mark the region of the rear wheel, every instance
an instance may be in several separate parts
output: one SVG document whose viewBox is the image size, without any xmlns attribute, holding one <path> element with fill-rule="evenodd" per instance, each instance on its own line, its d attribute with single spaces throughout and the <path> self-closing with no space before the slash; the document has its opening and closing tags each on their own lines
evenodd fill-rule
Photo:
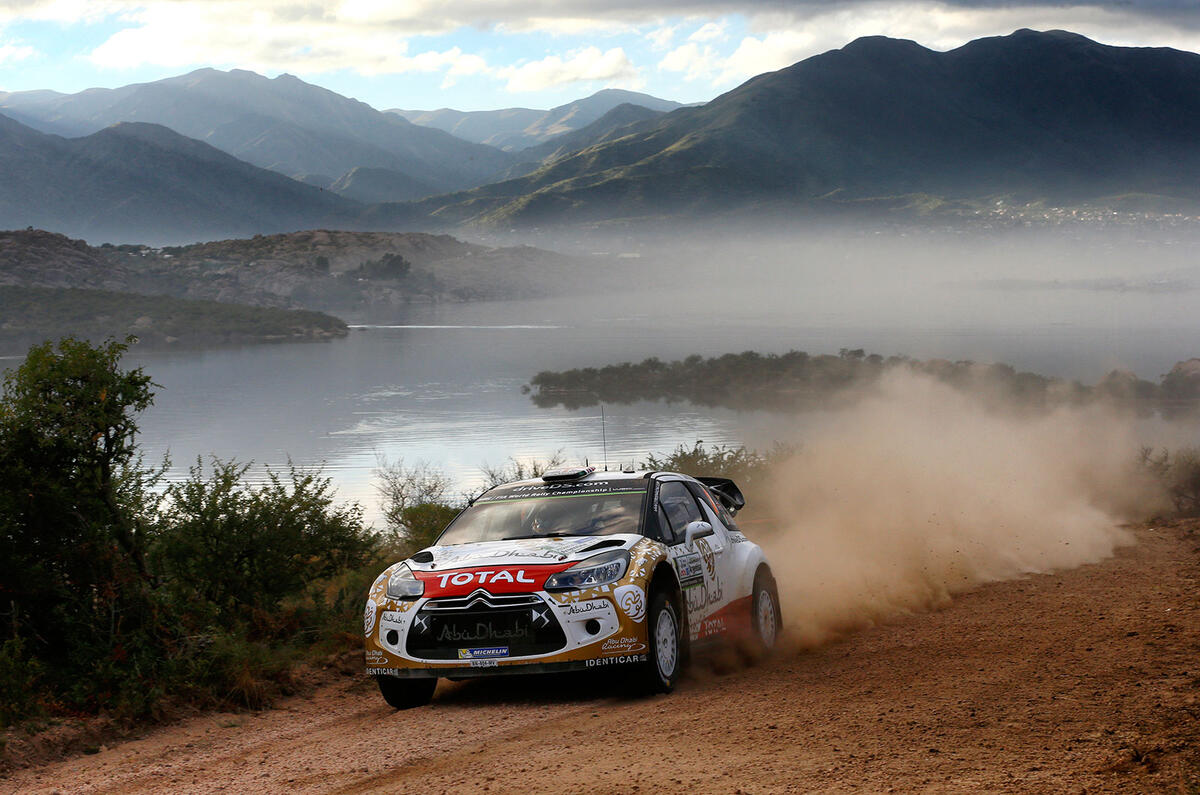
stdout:
<svg viewBox="0 0 1200 795">
<path fill-rule="evenodd" d="M 753 590 L 751 623 L 753 635 L 753 653 L 757 656 L 763 656 L 770 653 L 776 646 L 782 624 L 777 587 L 771 572 L 764 566 L 756 573 Z"/>
<path fill-rule="evenodd" d="M 681 673 L 686 655 L 686 643 L 678 600 L 674 593 L 660 588 L 653 590 L 647 615 L 648 629 L 648 659 L 643 663 L 638 689 L 649 694 L 671 692 L 676 684 Z"/>
<path fill-rule="evenodd" d="M 392 707 L 399 710 L 426 705 L 431 701 L 438 680 L 434 677 L 424 678 L 402 678 L 384 675 L 376 677 L 380 691 L 385 701 Z"/>
</svg>

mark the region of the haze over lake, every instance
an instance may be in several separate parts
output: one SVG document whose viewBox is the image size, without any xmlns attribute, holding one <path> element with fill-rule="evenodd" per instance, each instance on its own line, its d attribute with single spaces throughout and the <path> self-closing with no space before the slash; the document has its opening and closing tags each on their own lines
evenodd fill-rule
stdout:
<svg viewBox="0 0 1200 795">
<path fill-rule="evenodd" d="M 1110 282 L 1049 286 L 1031 283 L 1040 268 L 1034 257 L 1010 267 L 1008 283 L 981 279 L 982 271 L 944 263 L 897 269 L 898 253 L 890 258 L 846 256 L 833 276 L 826 263 L 795 261 L 787 280 L 765 269 L 729 285 L 694 270 L 666 278 L 667 286 L 594 298 L 418 305 L 389 318 L 361 318 L 347 339 L 327 343 L 135 354 L 162 389 L 142 420 L 142 440 L 150 461 L 169 451 L 178 478 L 200 454 L 283 467 L 289 458 L 300 466 L 322 465 L 345 499 L 358 500 L 376 520 L 378 503 L 371 481 L 378 457 L 439 465 L 454 477 L 457 489 L 468 490 L 481 483 L 480 466 L 562 452 L 569 458 L 604 465 L 599 410 L 538 409 L 520 389 L 539 370 L 756 350 L 779 353 L 794 349 L 823 354 L 854 347 L 886 355 L 1006 362 L 1024 370 L 1094 383 L 1112 369 L 1124 367 L 1154 381 L 1176 362 L 1200 352 L 1200 323 L 1191 289 L 1112 289 L 1112 279 L 1137 279 L 1147 266 L 1127 261 L 1125 270 L 1096 260 L 1080 271 Z M 804 418 L 645 402 L 605 407 L 608 462 L 613 467 L 696 441 L 766 447 L 779 438 L 803 439 Z"/>
</svg>

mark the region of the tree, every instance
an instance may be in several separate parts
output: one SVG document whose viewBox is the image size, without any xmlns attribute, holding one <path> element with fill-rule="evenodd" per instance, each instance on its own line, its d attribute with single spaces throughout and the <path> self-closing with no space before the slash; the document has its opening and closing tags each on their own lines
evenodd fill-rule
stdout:
<svg viewBox="0 0 1200 795">
<path fill-rule="evenodd" d="M 374 475 L 378 480 L 376 488 L 382 500 L 384 517 L 389 533 L 404 551 L 415 551 L 430 545 L 461 508 L 447 501 L 446 494 L 451 484 L 450 478 L 443 472 L 424 462 L 407 466 L 403 460 L 392 463 L 381 457 Z"/>
<path fill-rule="evenodd" d="M 139 641 L 155 620 L 145 561 L 148 526 L 141 496 L 131 497 L 130 483 L 145 483 L 136 454 L 137 414 L 153 403 L 152 383 L 140 368 L 125 371 L 119 364 L 128 344 L 110 340 L 97 346 L 68 336 L 56 344 L 49 342 L 33 347 L 21 365 L 5 374 L 0 402 L 0 628 L 11 638 L 23 638 L 29 651 L 57 671 L 90 671 L 102 679 L 105 664 L 128 655 L 130 645 L 146 646 Z"/>
<path fill-rule="evenodd" d="M 346 274 L 359 279 L 378 280 L 403 280 L 411 273 L 411 264 L 402 255 L 395 253 L 386 253 L 380 259 L 363 262 L 357 269 Z"/>
</svg>

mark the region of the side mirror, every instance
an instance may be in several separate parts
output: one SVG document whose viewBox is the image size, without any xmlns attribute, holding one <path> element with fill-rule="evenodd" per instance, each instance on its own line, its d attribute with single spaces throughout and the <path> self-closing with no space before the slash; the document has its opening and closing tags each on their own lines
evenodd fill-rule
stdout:
<svg viewBox="0 0 1200 795">
<path fill-rule="evenodd" d="M 715 533 L 713 527 L 707 521 L 693 521 L 686 526 L 685 531 L 685 541 L 686 545 L 691 546 L 696 539 L 712 536 Z"/>
</svg>

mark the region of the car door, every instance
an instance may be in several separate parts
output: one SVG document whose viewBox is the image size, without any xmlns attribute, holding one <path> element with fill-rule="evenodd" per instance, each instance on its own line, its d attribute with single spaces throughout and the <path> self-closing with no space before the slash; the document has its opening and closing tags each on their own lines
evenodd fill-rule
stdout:
<svg viewBox="0 0 1200 795">
<path fill-rule="evenodd" d="M 709 558 L 705 558 L 706 566 L 711 559 L 721 586 L 720 600 L 712 606 L 714 611 L 718 611 L 738 599 L 748 595 L 750 586 L 746 581 L 745 572 L 746 564 L 744 555 L 737 554 L 742 551 L 735 547 L 735 538 L 745 540 L 738 530 L 731 514 L 719 503 L 714 495 L 703 484 L 688 481 L 687 485 L 697 499 L 706 515 L 704 519 L 714 526 L 714 535 L 702 540 L 707 542 L 712 554 Z"/>
<path fill-rule="evenodd" d="M 687 544 L 685 534 L 687 525 L 694 521 L 710 521 L 695 496 L 683 481 L 672 480 L 660 482 L 657 495 L 661 531 L 669 548 L 668 556 L 676 570 L 688 612 L 691 639 L 700 639 L 715 633 L 705 622 L 719 608 L 725 597 L 720 567 L 717 563 L 718 549 L 723 549 L 724 539 L 719 541 L 715 526 L 713 536 L 695 540 L 691 545 Z"/>
</svg>

